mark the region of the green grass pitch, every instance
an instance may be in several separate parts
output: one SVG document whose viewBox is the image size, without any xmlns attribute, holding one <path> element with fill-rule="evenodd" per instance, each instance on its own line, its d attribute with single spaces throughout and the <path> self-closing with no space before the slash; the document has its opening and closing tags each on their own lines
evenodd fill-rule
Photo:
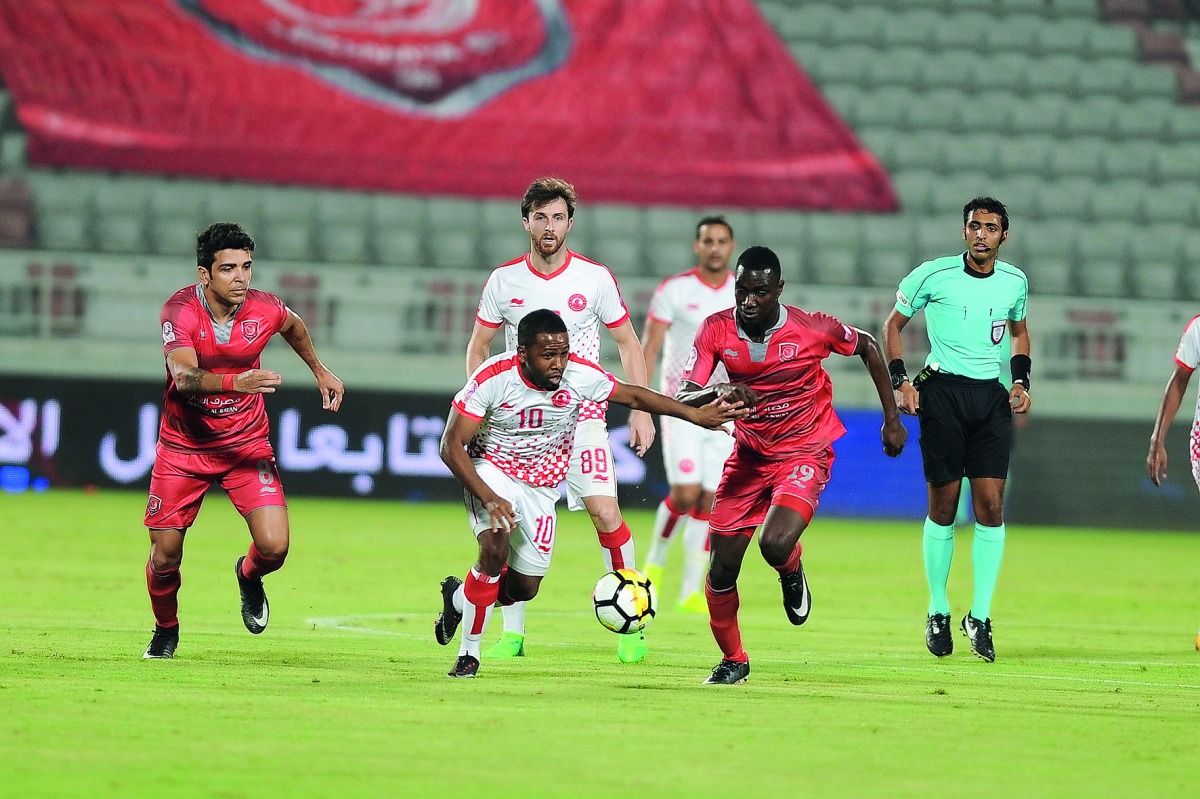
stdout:
<svg viewBox="0 0 1200 799">
<path fill-rule="evenodd" d="M 699 686 L 719 657 L 704 618 L 675 612 L 678 549 L 661 592 L 661 613 L 648 630 L 652 654 L 643 664 L 623 665 L 615 658 L 615 638 L 591 617 L 590 589 L 603 570 L 594 536 L 583 515 L 561 512 L 555 563 L 529 613 L 528 658 L 484 665 L 477 680 L 447 680 L 456 651 L 432 641 L 440 578 L 467 570 L 475 553 L 461 507 L 372 501 L 292 500 L 293 545 L 286 568 L 266 580 L 273 616 L 265 634 L 253 637 L 242 628 L 232 568 L 249 541 L 243 523 L 220 493 L 211 496 L 189 538 L 181 596 L 182 641 L 176 661 L 141 661 L 152 624 L 143 578 L 147 546 L 140 493 L 0 495 L 0 796 L 139 797 L 713 797 L 1068 797 L 1192 797 L 1200 774 L 1200 659 L 1193 642 L 1200 616 L 1200 535 L 1012 526 L 994 612 L 998 660 L 990 665 L 971 657 L 960 634 L 953 657 L 936 661 L 923 648 L 925 597 L 918 524 L 818 519 L 804 537 L 814 613 L 802 629 L 786 624 L 774 575 L 752 547 L 741 578 L 743 633 L 754 671 L 744 687 Z M 950 586 L 956 623 L 970 602 L 970 533 L 961 532 Z M 628 513 L 643 553 L 651 520 L 645 511 Z M 487 638 L 499 635 L 498 613 Z"/>
</svg>

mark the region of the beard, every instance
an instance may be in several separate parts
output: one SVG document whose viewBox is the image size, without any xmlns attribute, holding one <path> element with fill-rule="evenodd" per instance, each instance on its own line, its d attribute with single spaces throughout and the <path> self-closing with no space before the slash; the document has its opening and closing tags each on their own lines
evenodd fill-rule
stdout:
<svg viewBox="0 0 1200 799">
<path fill-rule="evenodd" d="M 558 252 L 563 246 L 565 238 L 554 237 L 553 243 L 542 238 L 533 239 L 534 248 L 538 253 L 544 257 L 552 256 Z"/>
</svg>

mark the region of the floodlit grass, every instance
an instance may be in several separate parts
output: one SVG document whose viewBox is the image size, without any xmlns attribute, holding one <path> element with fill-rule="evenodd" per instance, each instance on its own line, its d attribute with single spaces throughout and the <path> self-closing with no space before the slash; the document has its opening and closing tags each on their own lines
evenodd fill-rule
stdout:
<svg viewBox="0 0 1200 799">
<path fill-rule="evenodd" d="M 698 685 L 719 657 L 704 619 L 674 611 L 676 568 L 668 573 L 646 663 L 622 666 L 615 657 L 615 639 L 591 617 L 589 591 L 603 569 L 587 518 L 562 511 L 554 566 L 529 611 L 528 658 L 484 665 L 477 680 L 446 680 L 456 652 L 431 638 L 440 578 L 469 568 L 475 547 L 458 506 L 293 499 L 293 546 L 286 568 L 266 580 L 273 613 L 267 633 L 253 637 L 242 628 L 232 568 L 248 541 L 244 525 L 220 493 L 211 497 L 189 538 L 181 596 L 182 643 L 175 661 L 141 661 L 152 623 L 142 575 L 148 543 L 140 524 L 144 494 L 59 492 L 0 497 L 0 796 L 342 797 L 351 796 L 612 797 L 1193 796 L 1200 755 L 1200 655 L 1192 647 L 1200 612 L 1196 582 L 1200 535 L 1012 527 L 994 612 L 998 661 L 990 665 L 973 658 L 958 634 L 954 656 L 936 661 L 923 648 L 925 599 L 918 520 L 903 524 L 818 519 L 804 539 L 815 612 L 803 629 L 786 624 L 774 574 L 751 549 L 741 580 L 743 632 L 754 672 L 745 686 L 713 688 Z M 970 534 L 961 533 L 951 587 L 956 622 L 970 603 Z M 644 552 L 650 515 L 629 514 Z M 487 639 L 500 634 L 497 613 Z"/>
</svg>

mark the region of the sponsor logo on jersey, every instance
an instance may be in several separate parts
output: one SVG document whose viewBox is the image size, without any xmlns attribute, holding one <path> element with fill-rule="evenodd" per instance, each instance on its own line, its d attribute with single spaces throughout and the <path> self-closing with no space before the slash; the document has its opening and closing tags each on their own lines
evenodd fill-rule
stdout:
<svg viewBox="0 0 1200 799">
<path fill-rule="evenodd" d="M 515 307 L 519 307 L 524 305 L 524 300 L 520 298 L 511 298 L 510 301 L 510 305 Z"/>
<path fill-rule="evenodd" d="M 253 342 L 259 335 L 259 320 L 246 320 L 241 323 L 242 334 L 244 339 L 248 342 Z"/>
<path fill-rule="evenodd" d="M 558 390 L 551 396 L 551 401 L 556 407 L 563 408 L 568 406 L 571 401 L 571 395 L 569 391 L 565 390 Z"/>
<path fill-rule="evenodd" d="M 147 514 L 152 516 L 158 514 L 161 510 L 162 499 L 152 494 L 148 497 L 147 510 Z"/>
<path fill-rule="evenodd" d="M 572 311 L 579 312 L 583 311 L 587 306 L 587 300 L 585 296 L 577 293 L 570 296 L 568 300 L 568 306 Z"/>
<path fill-rule="evenodd" d="M 795 359 L 798 355 L 799 349 L 797 344 L 790 342 L 780 343 L 779 350 L 779 356 L 782 361 L 789 361 Z"/>
<path fill-rule="evenodd" d="M 165 321 L 162 326 L 162 336 L 164 345 L 174 342 L 177 339 L 171 322 Z"/>
<path fill-rule="evenodd" d="M 998 345 L 1003 339 L 1007 325 L 1006 320 L 993 320 L 991 328 L 991 339 L 992 343 Z"/>
<path fill-rule="evenodd" d="M 740 354 L 738 350 L 734 348 L 726 348 L 724 351 L 725 358 L 726 357 L 734 359 L 739 358 Z"/>
<path fill-rule="evenodd" d="M 480 0 L 359 0 L 336 2 L 309 0 L 175 0 L 225 42 L 259 60 L 277 62 L 306 73 L 341 90 L 399 110 L 443 118 L 463 116 L 523 82 L 557 71 L 565 62 L 572 48 L 572 32 L 561 0 L 508 0 L 502 4 Z"/>
</svg>

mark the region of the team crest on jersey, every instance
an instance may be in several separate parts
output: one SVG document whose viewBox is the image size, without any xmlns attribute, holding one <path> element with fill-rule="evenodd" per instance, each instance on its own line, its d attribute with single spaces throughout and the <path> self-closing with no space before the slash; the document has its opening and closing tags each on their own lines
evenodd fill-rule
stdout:
<svg viewBox="0 0 1200 799">
<path fill-rule="evenodd" d="M 993 344 L 997 345 L 1003 340 L 1007 324 L 1006 320 L 997 320 L 992 322 L 991 333 L 991 340 Z"/>
<path fill-rule="evenodd" d="M 585 296 L 577 293 L 570 296 L 568 300 L 568 306 L 572 311 L 579 312 L 583 311 L 587 306 L 587 300 Z"/>
<path fill-rule="evenodd" d="M 241 323 L 242 335 L 247 342 L 253 342 L 259 335 L 259 320 L 246 320 Z"/>
<path fill-rule="evenodd" d="M 310 75 L 345 92 L 407 112 L 445 118 L 463 116 L 519 84 L 560 69 L 572 48 L 572 32 L 561 0 L 510 0 L 500 3 L 477 0 L 175 0 L 182 7 L 196 16 L 225 42 L 259 60 L 280 63 Z"/>
<path fill-rule="evenodd" d="M 567 407 L 571 401 L 571 395 L 569 391 L 565 390 L 558 390 L 552 395 L 551 400 L 552 404 L 560 408 Z"/>
<path fill-rule="evenodd" d="M 781 361 L 790 361 L 796 358 L 799 352 L 799 348 L 797 344 L 790 342 L 780 343 L 779 350 L 779 356 Z"/>
<path fill-rule="evenodd" d="M 148 497 L 147 510 L 147 515 L 153 516 L 160 512 L 162 500 L 158 497 L 152 494 Z"/>
<path fill-rule="evenodd" d="M 165 321 L 162 326 L 162 336 L 164 345 L 174 342 L 177 339 L 171 322 Z"/>
</svg>

